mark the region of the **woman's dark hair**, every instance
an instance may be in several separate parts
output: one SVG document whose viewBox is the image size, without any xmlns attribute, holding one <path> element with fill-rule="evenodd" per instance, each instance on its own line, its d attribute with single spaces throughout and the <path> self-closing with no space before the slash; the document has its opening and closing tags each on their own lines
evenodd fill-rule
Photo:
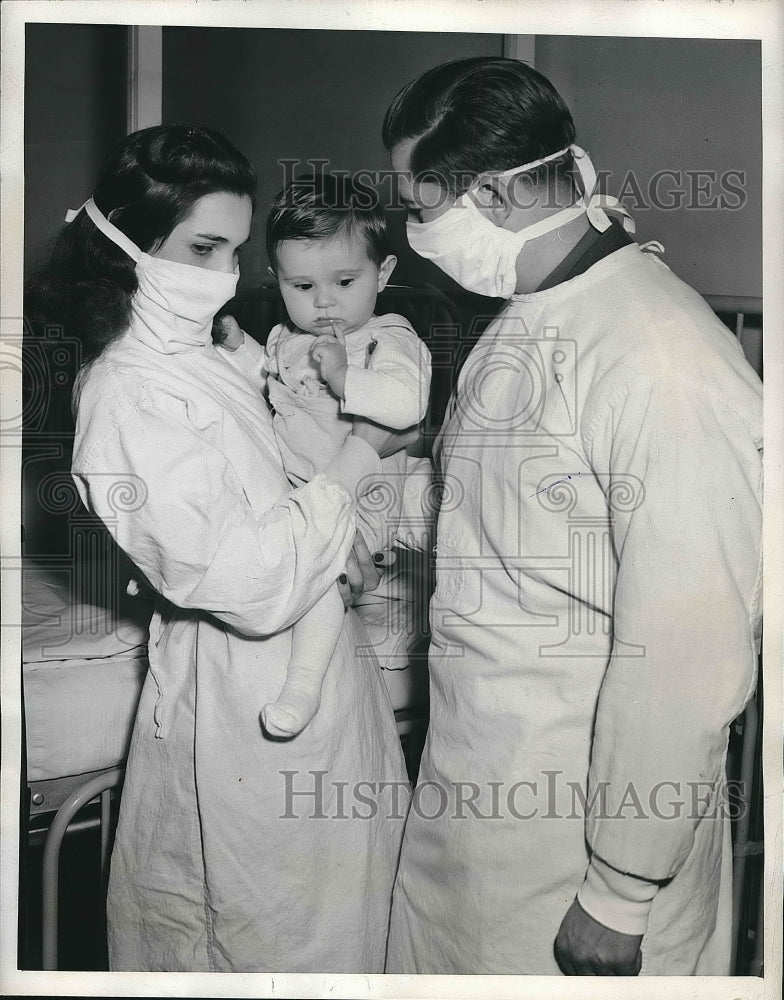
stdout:
<svg viewBox="0 0 784 1000">
<path fill-rule="evenodd" d="M 571 114 L 557 91 L 543 75 L 518 60 L 496 57 L 477 57 L 453 61 L 432 68 L 404 87 L 393 100 L 386 113 L 382 133 L 384 145 L 390 151 L 403 140 L 414 139 L 410 161 L 410 170 L 414 176 L 433 175 L 441 185 L 454 193 L 461 193 L 477 175 L 485 171 L 500 171 L 542 158 L 568 146 L 575 140 L 575 129 Z"/>
<path fill-rule="evenodd" d="M 106 160 L 96 182 L 93 199 L 102 213 L 143 251 L 157 250 L 202 196 L 220 191 L 254 198 L 257 180 L 252 165 L 223 135 L 212 129 L 181 124 L 153 126 L 130 134 Z M 58 234 L 45 265 L 28 281 L 25 292 L 25 318 L 31 330 L 55 324 L 81 343 L 82 363 L 96 359 L 106 346 L 126 329 L 130 318 L 130 300 L 137 286 L 134 261 L 97 229 L 84 210 Z"/>
<path fill-rule="evenodd" d="M 266 242 L 269 259 L 274 270 L 277 266 L 276 249 L 285 240 L 328 239 L 340 234 L 359 237 L 365 244 L 369 257 L 379 266 L 389 254 L 390 241 L 385 216 L 377 192 L 372 188 L 349 176 L 324 173 L 320 173 L 296 179 L 277 195 L 271 206 L 266 225 Z"/>
</svg>

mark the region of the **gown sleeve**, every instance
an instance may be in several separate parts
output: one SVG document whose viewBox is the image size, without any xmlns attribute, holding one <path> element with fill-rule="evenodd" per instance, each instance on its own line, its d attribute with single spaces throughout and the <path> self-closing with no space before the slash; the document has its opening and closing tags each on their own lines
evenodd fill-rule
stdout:
<svg viewBox="0 0 784 1000">
<path fill-rule="evenodd" d="M 656 378 L 640 376 L 589 429 L 587 444 L 593 468 L 604 475 L 617 561 L 612 652 L 598 700 L 588 792 L 600 798 L 586 820 L 586 836 L 593 853 L 618 873 L 665 881 L 676 874 L 690 853 L 698 823 L 720 819 L 729 724 L 743 709 L 755 686 L 761 567 L 761 454 L 743 418 L 720 399 L 708 399 L 688 379 L 674 375 Z"/>
<path fill-rule="evenodd" d="M 270 455 L 269 470 L 259 469 L 258 476 L 269 478 L 270 504 L 264 511 L 251 504 L 229 457 L 188 422 L 186 402 L 146 383 L 139 395 L 108 427 L 89 429 L 99 393 L 111 391 L 111 386 L 94 387 L 92 400 L 83 397 L 78 408 L 88 430 L 78 437 L 71 471 L 85 506 L 100 517 L 118 544 L 144 573 L 153 588 L 178 607 L 204 610 L 246 636 L 272 635 L 301 618 L 343 571 L 355 532 L 355 514 L 349 489 L 358 464 L 373 465 L 372 449 L 354 448 L 345 469 L 337 469 L 334 480 L 321 474 L 305 487 L 287 493 L 284 473 Z"/>
<path fill-rule="evenodd" d="M 344 400 L 341 411 L 369 419 L 390 428 L 402 430 L 420 423 L 426 413 L 430 391 L 431 363 L 429 350 L 408 325 L 380 328 L 374 335 L 375 346 L 367 368 L 349 365 L 346 376 Z"/>
</svg>

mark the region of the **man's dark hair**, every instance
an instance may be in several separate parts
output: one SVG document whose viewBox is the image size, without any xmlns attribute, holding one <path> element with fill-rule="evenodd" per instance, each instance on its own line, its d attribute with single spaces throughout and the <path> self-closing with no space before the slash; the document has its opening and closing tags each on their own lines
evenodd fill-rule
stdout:
<svg viewBox="0 0 784 1000">
<path fill-rule="evenodd" d="M 476 176 L 486 171 L 500 171 L 545 157 L 574 143 L 575 129 L 571 114 L 560 95 L 545 77 L 524 63 L 514 59 L 478 57 L 453 61 L 432 68 L 404 87 L 393 100 L 386 113 L 381 136 L 388 151 L 407 139 L 415 140 L 410 157 L 410 169 L 413 176 L 434 175 L 442 186 L 455 193 L 462 193 Z M 545 165 L 540 169 L 544 174 L 572 163 L 568 153 L 556 166 Z M 532 183 L 539 180 L 535 171 L 527 177 Z"/>
</svg>

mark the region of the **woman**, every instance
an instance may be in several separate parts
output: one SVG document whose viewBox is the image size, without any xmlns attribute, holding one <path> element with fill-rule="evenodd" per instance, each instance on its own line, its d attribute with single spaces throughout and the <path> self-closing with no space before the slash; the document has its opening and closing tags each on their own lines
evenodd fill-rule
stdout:
<svg viewBox="0 0 784 1000">
<path fill-rule="evenodd" d="M 292 741 L 272 741 L 260 729 L 259 712 L 282 688 L 290 647 L 290 627 L 342 574 L 355 534 L 354 499 L 360 479 L 380 469 L 379 457 L 405 443 L 370 425 L 359 426 L 325 474 L 293 493 L 286 481 L 262 392 L 260 348 L 248 339 L 232 353 L 211 343 L 212 318 L 236 290 L 238 250 L 248 238 L 256 179 L 248 161 L 220 134 L 203 128 L 161 126 L 134 133 L 107 159 L 90 199 L 60 235 L 47 271 L 35 281 L 28 299 L 34 315 L 54 314 L 83 344 L 84 359 L 75 394 L 77 421 L 72 471 L 80 493 L 158 595 L 148 643 L 150 668 L 141 697 L 129 755 L 108 893 L 110 966 L 115 970 L 202 971 L 382 972 L 391 889 L 402 823 L 390 810 L 352 810 L 348 797 L 360 782 L 405 781 L 400 745 L 378 668 L 354 651 L 364 640 L 350 610 L 324 684 L 321 710 L 305 731 Z"/>
<path fill-rule="evenodd" d="M 451 974 L 727 974 L 730 954 L 730 823 L 721 802 L 729 727 L 754 689 L 760 607 L 761 386 L 736 341 L 698 295 L 608 218 L 593 195 L 595 174 L 575 139 L 572 116 L 549 81 L 517 59 L 463 59 L 429 70 L 398 93 L 387 113 L 383 136 L 410 212 L 409 243 L 471 291 L 510 300 L 465 361 L 436 451 L 448 491 L 460 498 L 441 509 L 437 525 L 437 582 L 431 606 L 431 718 L 418 789 L 406 832 L 391 919 L 388 971 Z"/>
</svg>

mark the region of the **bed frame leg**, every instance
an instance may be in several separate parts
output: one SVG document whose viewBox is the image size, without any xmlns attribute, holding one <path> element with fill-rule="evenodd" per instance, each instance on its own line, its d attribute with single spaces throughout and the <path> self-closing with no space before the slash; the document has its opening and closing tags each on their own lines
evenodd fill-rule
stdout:
<svg viewBox="0 0 784 1000">
<path fill-rule="evenodd" d="M 119 767 L 91 779 L 74 792 L 58 810 L 50 826 L 44 843 L 42 884 L 43 896 L 42 919 L 42 968 L 47 971 L 56 970 L 58 966 L 58 901 L 60 852 L 63 838 L 72 819 L 77 812 L 100 794 L 101 798 L 101 859 L 102 879 L 104 871 L 109 840 L 109 813 L 111 789 L 117 787 L 122 779 L 124 768 Z"/>
</svg>

